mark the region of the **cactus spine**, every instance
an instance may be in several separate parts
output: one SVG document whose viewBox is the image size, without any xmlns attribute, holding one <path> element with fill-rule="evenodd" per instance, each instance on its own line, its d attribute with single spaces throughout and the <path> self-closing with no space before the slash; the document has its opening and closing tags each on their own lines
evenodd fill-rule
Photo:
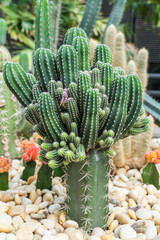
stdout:
<svg viewBox="0 0 160 240">
<path fill-rule="evenodd" d="M 16 93 L 17 98 L 26 106 L 26 117 L 35 127 L 38 132 L 44 139 L 41 145 L 41 150 L 38 158 L 52 168 L 57 168 L 62 165 L 65 166 L 65 170 L 67 178 L 68 192 L 67 208 L 69 217 L 74 220 L 78 221 L 80 225 L 88 229 L 98 226 L 103 227 L 105 224 L 108 212 L 108 184 L 110 167 L 109 162 L 110 157 L 114 153 L 109 149 L 119 138 L 126 137 L 131 133 L 135 134 L 148 129 L 148 118 L 138 118 L 142 105 L 142 89 L 140 81 L 138 77 L 134 75 L 126 76 L 118 73 L 125 74 L 121 69 L 117 70 L 117 75 L 113 75 L 112 58 L 112 54 L 110 48 L 99 44 L 95 50 L 94 66 L 91 72 L 88 62 L 90 51 L 87 39 L 83 30 L 76 28 L 71 28 L 66 34 L 64 44 L 59 49 L 56 56 L 56 70 L 60 77 L 60 81 L 56 81 L 50 77 L 53 69 L 51 64 L 42 64 L 41 68 L 37 66 L 37 78 L 38 82 L 35 83 L 34 78 L 30 75 L 31 82 L 28 81 L 28 77 L 21 69 L 18 64 L 13 66 L 10 62 L 5 65 L 4 74 L 6 83 L 11 90 Z M 48 55 L 42 53 L 41 58 L 42 63 L 48 62 Z M 26 95 L 22 97 L 18 93 L 26 88 Z M 45 186 L 40 185 L 38 180 L 37 186 L 41 188 Z M 32 100 L 36 98 L 37 104 Z M 43 75 L 40 79 L 39 74 Z M 45 89 L 41 88 L 44 84 Z M 44 73 L 47 75 L 43 78 Z"/>
</svg>

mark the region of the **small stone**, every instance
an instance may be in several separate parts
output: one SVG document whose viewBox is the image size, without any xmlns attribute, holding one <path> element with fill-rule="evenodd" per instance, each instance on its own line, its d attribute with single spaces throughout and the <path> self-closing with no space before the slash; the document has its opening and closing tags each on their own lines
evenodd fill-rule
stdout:
<svg viewBox="0 0 160 240">
<path fill-rule="evenodd" d="M 55 221 L 50 219 L 43 219 L 45 220 L 41 220 L 41 223 L 49 229 L 49 230 L 55 228 Z"/>
<path fill-rule="evenodd" d="M 147 186 L 147 190 L 148 194 L 152 195 L 156 195 L 157 194 L 157 190 L 155 186 L 150 184 L 148 185 Z"/>
<path fill-rule="evenodd" d="M 64 212 L 62 212 L 59 217 L 59 223 L 62 224 L 65 222 L 66 222 L 66 213 Z"/>
<path fill-rule="evenodd" d="M 37 195 L 36 191 L 32 191 L 30 194 L 29 198 L 31 201 L 31 203 L 35 203 L 36 198 L 37 200 Z"/>
<path fill-rule="evenodd" d="M 155 223 L 150 223 L 152 224 L 149 224 L 145 230 L 145 235 L 147 240 L 151 240 L 155 239 L 155 238 L 157 235 L 157 230 L 154 224 Z"/>
<path fill-rule="evenodd" d="M 10 201 L 6 203 L 9 208 L 13 206 L 15 206 L 15 202 L 14 201 Z"/>
<path fill-rule="evenodd" d="M 128 215 L 124 213 L 118 213 L 115 215 L 115 219 L 117 219 L 120 224 L 126 224 L 130 223 L 130 219 Z"/>
<path fill-rule="evenodd" d="M 69 238 L 67 234 L 61 233 L 59 233 L 55 236 L 59 239 L 57 240 L 69 240 Z"/>
<path fill-rule="evenodd" d="M 0 213 L 7 213 L 9 209 L 8 205 L 5 203 L 1 201 L 0 202 Z"/>
<path fill-rule="evenodd" d="M 37 176 L 35 174 L 34 176 L 30 176 L 27 181 L 28 185 L 29 185 L 37 179 Z"/>
<path fill-rule="evenodd" d="M 149 204 L 150 204 L 152 207 L 155 203 L 156 205 L 157 199 L 155 195 L 147 195 L 147 199 Z"/>
<path fill-rule="evenodd" d="M 94 236 L 100 237 L 104 235 L 105 235 L 104 229 L 103 231 L 102 228 L 98 227 L 95 227 L 93 230 L 91 235 Z"/>
<path fill-rule="evenodd" d="M 119 234 L 121 239 L 123 240 L 127 240 L 136 238 L 137 237 L 137 233 L 136 232 L 132 227 L 128 226 L 125 226 L 121 227 Z"/>
<path fill-rule="evenodd" d="M 146 240 L 146 236 L 142 233 L 139 233 L 138 235 L 137 233 L 137 237 L 141 240 Z"/>
<path fill-rule="evenodd" d="M 58 195 L 60 195 L 62 192 L 61 188 L 59 186 L 55 185 L 52 187 L 52 191 L 56 193 Z"/>
<path fill-rule="evenodd" d="M 8 214 L 13 217 L 13 216 L 20 215 L 20 214 L 25 212 L 25 206 L 21 205 L 16 205 L 18 206 L 14 206 L 10 208 Z"/>
<path fill-rule="evenodd" d="M 115 186 L 121 187 L 124 188 L 122 187 L 126 188 L 127 186 L 128 185 L 124 182 L 122 182 L 114 180 L 113 183 Z"/>
<path fill-rule="evenodd" d="M 15 194 L 15 201 L 16 205 L 20 205 L 22 202 L 22 201 L 19 195 L 17 194 Z"/>
<path fill-rule="evenodd" d="M 12 200 L 13 200 L 13 195 L 8 192 L 4 193 L 1 197 L 1 201 L 4 202 L 8 202 Z"/>
<path fill-rule="evenodd" d="M 13 226 L 11 224 L 7 223 L 1 223 L 0 226 L 0 232 L 9 233 L 13 231 Z"/>
<path fill-rule="evenodd" d="M 115 214 L 113 213 L 108 217 L 107 222 L 107 226 L 111 226 L 109 225 L 113 222 Z"/>
<path fill-rule="evenodd" d="M 13 225 L 16 231 L 17 231 L 24 222 L 23 220 L 20 216 L 17 216 L 13 217 Z"/>
<path fill-rule="evenodd" d="M 47 201 L 43 201 L 45 202 L 42 202 L 38 205 L 39 209 L 43 209 L 47 207 L 49 204 L 49 202 Z"/>
<path fill-rule="evenodd" d="M 134 211 L 130 209 L 128 209 L 128 214 L 130 217 L 131 218 L 135 220 L 137 220 L 137 219 L 136 215 Z"/>
<path fill-rule="evenodd" d="M 46 235 L 42 237 L 42 240 L 59 240 L 56 236 L 50 235 Z"/>
<path fill-rule="evenodd" d="M 101 240 L 101 238 L 99 237 L 93 236 L 91 236 L 87 239 L 90 240 Z"/>
<path fill-rule="evenodd" d="M 6 235 L 6 240 L 17 240 L 17 238 L 14 234 L 10 233 Z"/>
<path fill-rule="evenodd" d="M 17 240 L 23 240 L 21 239 L 26 240 L 33 240 L 33 233 L 30 231 L 26 229 L 22 228 L 23 229 L 19 229 L 16 233 Z"/>
<path fill-rule="evenodd" d="M 53 197 L 51 193 L 46 193 L 43 197 L 43 201 L 45 202 L 46 201 L 50 203 L 51 205 L 53 202 Z"/>
<path fill-rule="evenodd" d="M 123 174 L 121 174 L 119 175 L 121 179 L 125 182 L 128 182 L 129 181 L 128 177 L 127 177 Z"/>
<path fill-rule="evenodd" d="M 40 196 L 39 196 L 34 203 L 34 204 L 39 205 L 42 201 L 42 197 Z M 37 195 L 38 195 L 38 194 L 37 193 Z"/>
<path fill-rule="evenodd" d="M 42 219 L 46 217 L 43 213 L 33 213 L 29 215 L 31 216 L 31 218 L 36 219 L 39 220 L 37 219 Z"/>
<path fill-rule="evenodd" d="M 131 190 L 128 195 L 129 195 L 129 197 L 133 199 L 133 200 L 137 202 L 138 197 L 138 193 L 134 190 Z"/>
<path fill-rule="evenodd" d="M 135 186 L 134 190 L 138 193 L 138 197 L 139 196 L 145 197 L 147 193 L 147 191 L 143 188 L 140 186 Z"/>
<path fill-rule="evenodd" d="M 12 224 L 12 220 L 11 216 L 7 215 L 9 214 L 4 213 L 0 213 L 0 224 Z"/>
<path fill-rule="evenodd" d="M 59 211 L 61 207 L 60 204 L 52 204 L 54 205 L 50 205 L 48 210 L 49 210 L 50 213 L 55 213 L 58 209 Z"/>
<path fill-rule="evenodd" d="M 114 221 L 110 224 L 109 229 L 112 231 L 114 231 L 118 225 L 118 220 L 112 220 Z"/>
<path fill-rule="evenodd" d="M 30 215 L 25 213 L 26 212 L 24 212 L 19 215 L 25 222 L 32 220 L 31 219 Z"/>
<path fill-rule="evenodd" d="M 128 201 L 129 207 L 132 208 L 136 207 L 137 204 L 136 203 L 131 197 Z"/>
<path fill-rule="evenodd" d="M 29 199 L 25 197 L 22 197 L 22 205 L 28 205 L 32 204 L 32 201 Z"/>
<path fill-rule="evenodd" d="M 157 211 L 160 212 L 160 205 L 158 204 L 154 204 L 154 207 L 153 205 L 152 209 Z"/>
<path fill-rule="evenodd" d="M 12 160 L 12 168 L 14 168 L 18 170 L 20 166 L 21 162 L 18 160 Z"/>
<path fill-rule="evenodd" d="M 144 208 L 140 208 L 140 209 L 136 211 L 136 216 L 138 219 L 145 220 L 151 220 L 152 219 L 152 215 L 150 211 Z"/>
<path fill-rule="evenodd" d="M 126 174 L 126 170 L 124 168 L 121 168 L 117 169 L 116 175 L 117 173 L 117 175 L 124 174 L 125 175 Z"/>
<path fill-rule="evenodd" d="M 41 224 L 35 220 L 33 219 L 31 219 L 31 220 L 27 222 L 22 224 L 21 227 L 22 228 L 32 232 L 34 232 L 38 229 L 37 228 L 41 226 Z"/>
<path fill-rule="evenodd" d="M 63 204 L 65 201 L 64 197 L 58 197 L 54 200 L 54 204 Z"/>
<path fill-rule="evenodd" d="M 26 212 L 25 210 L 26 214 L 37 213 L 39 208 L 38 205 L 34 204 L 28 204 L 30 205 L 26 205 Z"/>
<path fill-rule="evenodd" d="M 66 228 L 72 227 L 76 229 L 78 228 L 78 223 L 74 221 L 70 220 L 66 220 L 68 221 L 64 222 L 63 227 Z"/>
<path fill-rule="evenodd" d="M 0 233 L 0 240 L 5 240 L 6 238 L 6 233 Z"/>
<path fill-rule="evenodd" d="M 116 240 L 116 239 L 113 235 L 109 234 L 103 236 L 102 235 L 101 240 Z"/>
<path fill-rule="evenodd" d="M 49 229 L 48 231 L 47 228 L 45 226 L 41 225 L 41 226 L 37 228 L 35 233 L 36 233 L 42 236 L 48 235 L 52 235 L 52 233 Z"/>
</svg>

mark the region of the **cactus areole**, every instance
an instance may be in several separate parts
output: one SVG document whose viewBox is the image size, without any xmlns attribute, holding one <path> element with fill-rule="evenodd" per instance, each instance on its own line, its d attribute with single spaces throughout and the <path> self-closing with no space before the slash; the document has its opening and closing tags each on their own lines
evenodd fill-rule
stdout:
<svg viewBox="0 0 160 240">
<path fill-rule="evenodd" d="M 36 78 L 30 74 L 26 74 L 19 64 L 9 62 L 5 65 L 3 73 L 6 84 L 25 108 L 25 115 L 27 120 L 33 125 L 38 133 L 44 139 L 38 141 L 41 146 L 41 150 L 39 154 L 39 160 L 54 169 L 60 166 L 64 166 L 67 178 L 68 195 L 67 206 L 68 215 L 72 220 L 76 220 L 79 224 L 87 229 L 91 229 L 96 226 L 105 227 L 108 211 L 108 184 L 110 168 L 109 163 L 110 158 L 114 153 L 110 148 L 116 141 L 129 135 L 137 134 L 148 128 L 148 119 L 142 117 L 142 87 L 139 78 L 135 75 L 131 75 L 125 76 L 123 69 L 112 67 L 112 54 L 110 48 L 102 44 L 97 46 L 94 55 L 94 67 L 90 63 L 90 50 L 89 41 L 84 31 L 79 28 L 72 28 L 67 31 L 63 45 L 59 48 L 56 57 L 50 49 L 41 48 L 37 49 L 34 55 L 34 65 Z"/>
</svg>

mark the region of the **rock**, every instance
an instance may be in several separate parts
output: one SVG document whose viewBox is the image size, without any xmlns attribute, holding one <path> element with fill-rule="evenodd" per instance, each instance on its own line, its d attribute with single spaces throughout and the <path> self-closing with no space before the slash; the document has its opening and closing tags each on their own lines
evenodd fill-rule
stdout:
<svg viewBox="0 0 160 240">
<path fill-rule="evenodd" d="M 157 194 L 157 190 L 155 186 L 151 184 L 147 185 L 147 190 L 148 194 L 152 195 L 156 195 Z"/>
<path fill-rule="evenodd" d="M 30 231 L 26 229 L 22 228 L 23 229 L 19 229 L 16 233 L 17 240 L 23 240 L 21 239 L 26 240 L 33 240 L 33 233 Z"/>
<path fill-rule="evenodd" d="M 149 224 L 145 230 L 145 235 L 147 240 L 151 240 L 155 239 L 155 238 L 157 235 L 157 230 L 154 224 L 155 223 L 150 223 L 152 224 Z"/>
<path fill-rule="evenodd" d="M 131 190 L 128 195 L 129 195 L 130 199 L 131 197 L 136 203 L 138 198 L 138 194 L 135 190 Z"/>
<path fill-rule="evenodd" d="M 38 205 L 39 209 L 43 209 L 47 207 L 49 204 L 49 202 L 47 201 L 43 201 L 45 202 L 42 202 Z"/>
<path fill-rule="evenodd" d="M 12 200 L 13 200 L 14 197 L 13 194 L 12 194 L 8 192 L 4 193 L 1 197 L 1 201 L 4 202 L 8 202 Z"/>
<path fill-rule="evenodd" d="M 113 213 L 108 217 L 107 222 L 107 224 L 105 225 L 109 226 L 111 226 L 109 225 L 113 222 L 115 214 Z"/>
<path fill-rule="evenodd" d="M 33 213 L 29 215 L 31 216 L 31 218 L 39 220 L 40 219 L 42 219 L 46 217 L 45 214 L 41 213 Z"/>
<path fill-rule="evenodd" d="M 111 234 L 106 234 L 108 235 L 103 235 L 101 238 L 101 240 L 116 240 L 116 238 Z"/>
<path fill-rule="evenodd" d="M 144 220 L 148 220 L 152 219 L 152 215 L 150 211 L 144 208 L 141 208 L 137 210 L 136 213 L 136 217 L 139 219 Z"/>
<path fill-rule="evenodd" d="M 63 233 L 64 232 L 64 228 L 62 227 L 63 226 L 58 223 L 55 224 L 55 228 L 58 234 L 59 233 Z"/>
<path fill-rule="evenodd" d="M 69 240 L 69 238 L 67 234 L 61 233 L 59 233 L 55 236 L 59 239 L 57 240 Z"/>
<path fill-rule="evenodd" d="M 6 240 L 17 240 L 17 237 L 13 234 L 11 233 L 6 235 Z"/>
<path fill-rule="evenodd" d="M 37 179 L 37 176 L 35 174 L 34 176 L 30 176 L 27 181 L 28 185 L 29 185 Z"/>
<path fill-rule="evenodd" d="M 99 237 L 93 236 L 91 236 L 87 239 L 90 240 L 101 240 L 101 238 Z"/>
<path fill-rule="evenodd" d="M 124 182 L 128 182 L 129 180 L 127 176 L 126 177 L 123 173 L 119 175 L 120 177 Z"/>
<path fill-rule="evenodd" d="M 0 225 L 3 224 L 12 224 L 12 220 L 11 216 L 7 215 L 9 214 L 4 213 L 0 213 Z"/>
<path fill-rule="evenodd" d="M 50 219 L 43 219 L 45 220 L 41 220 L 41 223 L 49 229 L 49 230 L 55 228 L 55 221 Z"/>
<path fill-rule="evenodd" d="M 93 236 L 100 237 L 104 235 L 105 235 L 104 229 L 103 231 L 102 228 L 98 227 L 95 227 L 93 230 L 91 235 Z"/>
<path fill-rule="evenodd" d="M 58 210 L 60 210 L 61 206 L 60 204 L 52 204 L 54 205 L 50 205 L 48 210 L 49 210 L 50 213 L 54 213 Z"/>
<path fill-rule="evenodd" d="M 160 212 L 160 205 L 158 204 L 154 204 L 154 207 L 153 205 L 152 209 L 157 211 Z"/>
<path fill-rule="evenodd" d="M 121 224 L 126 224 L 130 223 L 130 219 L 128 215 L 124 213 L 118 213 L 115 215 L 115 219 L 117 219 L 120 225 Z"/>
<path fill-rule="evenodd" d="M 30 205 L 26 205 L 26 211 L 25 209 L 26 214 L 37 213 L 39 208 L 38 205 L 34 204 L 28 204 Z"/>
<path fill-rule="evenodd" d="M 118 225 L 118 220 L 112 220 L 114 221 L 110 224 L 109 229 L 112 231 L 114 231 Z"/>
<path fill-rule="evenodd" d="M 22 228 L 32 232 L 36 232 L 34 231 L 38 230 L 36 229 L 42 225 L 38 222 L 32 219 L 33 220 L 31 220 L 27 222 L 22 224 L 21 227 Z"/>
<path fill-rule="evenodd" d="M 9 208 L 13 206 L 15 206 L 15 202 L 14 201 L 10 201 L 6 203 Z"/>
<path fill-rule="evenodd" d="M 15 201 L 16 205 L 20 205 L 22 202 L 22 201 L 19 195 L 17 194 L 15 194 Z"/>
<path fill-rule="evenodd" d="M 113 183 L 114 185 L 119 187 L 126 188 L 127 186 L 128 185 L 124 182 L 122 182 L 114 180 Z"/>
<path fill-rule="evenodd" d="M 29 198 L 31 201 L 31 203 L 35 203 L 36 198 L 37 200 L 37 195 L 36 191 L 32 191 L 30 194 Z"/>
<path fill-rule="evenodd" d="M 46 235 L 42 237 L 42 240 L 59 240 L 56 236 L 50 235 Z"/>
<path fill-rule="evenodd" d="M 135 186 L 134 190 L 138 193 L 138 197 L 139 196 L 145 197 L 147 193 L 147 191 L 142 187 L 137 185 L 138 186 Z"/>
<path fill-rule="evenodd" d="M 0 226 L 0 232 L 9 233 L 13 231 L 13 226 L 9 223 L 1 223 Z"/>
<path fill-rule="evenodd" d="M 63 204 L 65 201 L 64 197 L 58 197 L 54 200 L 54 204 Z"/>
<path fill-rule="evenodd" d="M 142 233 L 138 233 L 140 234 L 137 234 L 137 238 L 140 240 L 146 240 L 146 236 Z"/>
<path fill-rule="evenodd" d="M 0 233 L 0 240 L 5 240 L 6 238 L 6 233 Z"/>
<path fill-rule="evenodd" d="M 128 226 L 123 226 L 120 230 L 119 234 L 121 239 L 123 240 L 127 240 L 136 238 L 137 237 L 137 233 L 136 232 L 132 227 Z"/>
<path fill-rule="evenodd" d="M 55 185 L 52 187 L 52 191 L 56 193 L 58 195 L 60 195 L 62 192 L 61 188 L 59 186 Z"/>
<path fill-rule="evenodd" d="M 34 204 L 39 205 L 42 201 L 42 197 L 40 196 L 35 200 Z M 37 193 L 37 195 L 38 195 L 38 194 Z"/>
<path fill-rule="evenodd" d="M 5 203 L 0 201 L 0 213 L 7 213 L 9 209 L 8 205 Z"/>
<path fill-rule="evenodd" d="M 128 209 L 128 214 L 130 217 L 131 218 L 135 220 L 137 220 L 137 219 L 136 215 L 134 211 L 130 209 Z"/>
<path fill-rule="evenodd" d="M 63 226 L 64 228 L 68 228 L 72 227 L 76 229 L 78 228 L 78 223 L 74 221 L 70 220 L 66 220 L 68 221 L 64 222 Z"/>
<path fill-rule="evenodd" d="M 21 205 L 16 205 L 18 206 L 14 206 L 9 209 L 8 214 L 13 217 L 13 216 L 20 215 L 20 214 L 25 212 L 25 206 Z"/>
<path fill-rule="evenodd" d="M 20 216 L 17 216 L 13 217 L 13 225 L 16 231 L 17 231 L 24 222 L 23 220 Z"/>
<path fill-rule="evenodd" d="M 45 202 L 46 201 L 50 203 L 51 205 L 53 202 L 53 197 L 51 193 L 46 193 L 43 197 L 43 201 Z"/>
<path fill-rule="evenodd" d="M 29 199 L 25 197 L 22 197 L 22 205 L 28 205 L 32 204 L 32 201 Z"/>
<path fill-rule="evenodd" d="M 44 226 L 42 225 L 37 228 L 35 233 L 36 233 L 42 236 L 48 235 L 52 235 L 52 232 L 50 230 L 46 230 L 48 229 Z"/>
<path fill-rule="evenodd" d="M 137 204 L 136 203 L 131 197 L 129 200 L 128 198 L 128 203 L 130 208 L 136 207 Z"/>
<path fill-rule="evenodd" d="M 150 204 L 152 207 L 155 203 L 156 205 L 157 199 L 155 195 L 147 195 L 147 199 L 149 204 Z"/>
<path fill-rule="evenodd" d="M 118 175 L 122 174 L 126 175 L 126 171 L 125 168 L 121 168 L 117 169 L 116 175 L 117 174 Z"/>
</svg>

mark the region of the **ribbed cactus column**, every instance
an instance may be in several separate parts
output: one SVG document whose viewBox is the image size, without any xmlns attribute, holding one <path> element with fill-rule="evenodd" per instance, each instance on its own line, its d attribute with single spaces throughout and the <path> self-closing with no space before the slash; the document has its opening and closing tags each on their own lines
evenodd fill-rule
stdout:
<svg viewBox="0 0 160 240">
<path fill-rule="evenodd" d="M 109 156 L 106 155 L 104 151 L 91 150 L 88 154 L 88 158 L 84 161 L 86 162 L 72 163 L 67 166 L 67 174 L 68 194 L 68 199 L 67 204 L 68 208 L 67 210 L 69 218 L 77 221 L 81 225 L 88 229 L 92 229 L 95 227 L 101 227 L 105 225 L 109 209 L 108 208 L 108 184 L 110 168 L 109 161 Z"/>
</svg>

